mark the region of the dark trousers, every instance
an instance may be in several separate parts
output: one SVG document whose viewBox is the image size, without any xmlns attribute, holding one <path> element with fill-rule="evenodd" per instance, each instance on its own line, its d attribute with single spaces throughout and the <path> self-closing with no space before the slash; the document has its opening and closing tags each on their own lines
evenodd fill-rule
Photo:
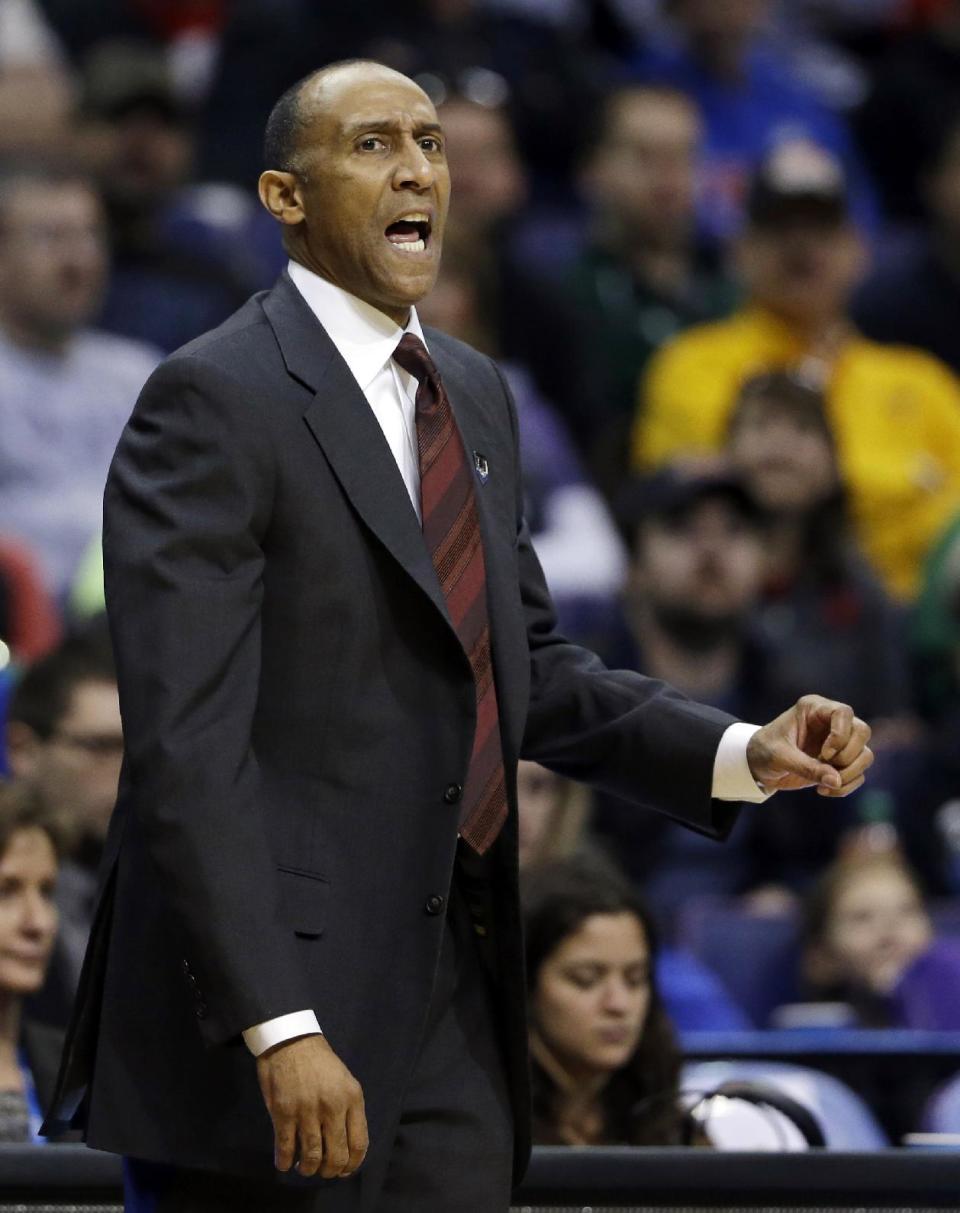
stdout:
<svg viewBox="0 0 960 1213">
<path fill-rule="evenodd" d="M 465 895 L 466 882 L 458 876 L 452 889 L 445 936 L 429 1018 L 385 1171 L 373 1172 L 364 1165 L 355 1177 L 315 1185 L 290 1187 L 231 1176 L 196 1172 L 129 1159 L 125 1163 L 125 1210 L 129 1213 L 413 1213 L 507 1213 L 510 1201 L 513 1129 L 502 1054 L 498 1045 L 490 999 L 489 980 L 482 951 L 490 942 L 475 931 L 476 897 Z"/>
</svg>

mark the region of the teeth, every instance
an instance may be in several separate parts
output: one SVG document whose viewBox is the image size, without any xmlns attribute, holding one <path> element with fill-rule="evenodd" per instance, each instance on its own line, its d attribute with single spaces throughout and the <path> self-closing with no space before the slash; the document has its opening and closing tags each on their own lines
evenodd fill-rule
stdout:
<svg viewBox="0 0 960 1213">
<path fill-rule="evenodd" d="M 407 252 L 416 253 L 425 251 L 425 242 L 422 238 L 414 241 L 409 241 L 394 243 L 393 247 Z"/>
<path fill-rule="evenodd" d="M 429 216 L 424 213 L 412 213 L 401 217 L 398 221 L 417 222 L 429 222 Z"/>
</svg>

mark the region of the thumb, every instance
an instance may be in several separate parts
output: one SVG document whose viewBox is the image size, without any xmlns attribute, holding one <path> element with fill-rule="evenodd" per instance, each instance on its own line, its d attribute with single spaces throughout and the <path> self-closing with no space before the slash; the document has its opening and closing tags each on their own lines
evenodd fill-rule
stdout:
<svg viewBox="0 0 960 1213">
<path fill-rule="evenodd" d="M 834 768 L 811 757 L 794 746 L 784 748 L 777 756 L 777 765 L 785 772 L 797 775 L 813 784 L 838 790 L 842 785 L 842 780 L 839 772 Z"/>
</svg>

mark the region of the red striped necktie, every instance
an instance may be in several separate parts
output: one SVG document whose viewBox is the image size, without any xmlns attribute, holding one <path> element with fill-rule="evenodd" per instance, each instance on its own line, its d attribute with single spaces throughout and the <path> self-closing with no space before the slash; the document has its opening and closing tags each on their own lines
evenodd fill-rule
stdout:
<svg viewBox="0 0 960 1213">
<path fill-rule="evenodd" d="M 441 378 L 421 339 L 405 332 L 394 354 L 395 361 L 418 381 L 415 403 L 423 534 L 457 635 L 470 663 L 475 679 L 477 719 L 473 748 L 461 802 L 459 829 L 461 838 L 481 856 L 493 844 L 507 816 L 506 789 L 491 652 L 483 549 L 472 473 Z"/>
</svg>

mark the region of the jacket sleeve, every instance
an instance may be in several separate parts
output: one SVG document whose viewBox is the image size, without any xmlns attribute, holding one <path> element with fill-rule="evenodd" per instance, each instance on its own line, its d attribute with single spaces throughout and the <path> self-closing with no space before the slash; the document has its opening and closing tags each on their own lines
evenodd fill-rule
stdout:
<svg viewBox="0 0 960 1213">
<path fill-rule="evenodd" d="M 269 434 L 241 386 L 220 368 L 195 356 L 178 356 L 162 364 L 147 383 L 118 445 L 105 492 L 104 541 L 106 601 L 116 656 L 125 741 L 129 821 L 156 866 L 159 887 L 208 1010 L 199 1028 L 209 1044 L 227 1041 L 254 1024 L 311 1006 L 301 984 L 293 936 L 279 921 L 279 892 L 259 796 L 257 762 L 250 743 L 259 684 L 263 541 L 270 519 L 274 464 Z"/>
<path fill-rule="evenodd" d="M 517 549 L 520 585 L 530 660 L 530 698 L 521 757 L 538 762 L 563 775 L 655 809 L 705 833 L 725 838 L 737 817 L 737 806 L 711 798 L 714 761 L 721 736 L 735 719 L 719 710 L 696 704 L 662 682 L 631 671 L 610 671 L 593 652 L 570 642 L 558 632 L 552 601 L 524 519 L 516 413 L 507 385 L 500 379 L 513 431 L 516 454 Z"/>
</svg>

